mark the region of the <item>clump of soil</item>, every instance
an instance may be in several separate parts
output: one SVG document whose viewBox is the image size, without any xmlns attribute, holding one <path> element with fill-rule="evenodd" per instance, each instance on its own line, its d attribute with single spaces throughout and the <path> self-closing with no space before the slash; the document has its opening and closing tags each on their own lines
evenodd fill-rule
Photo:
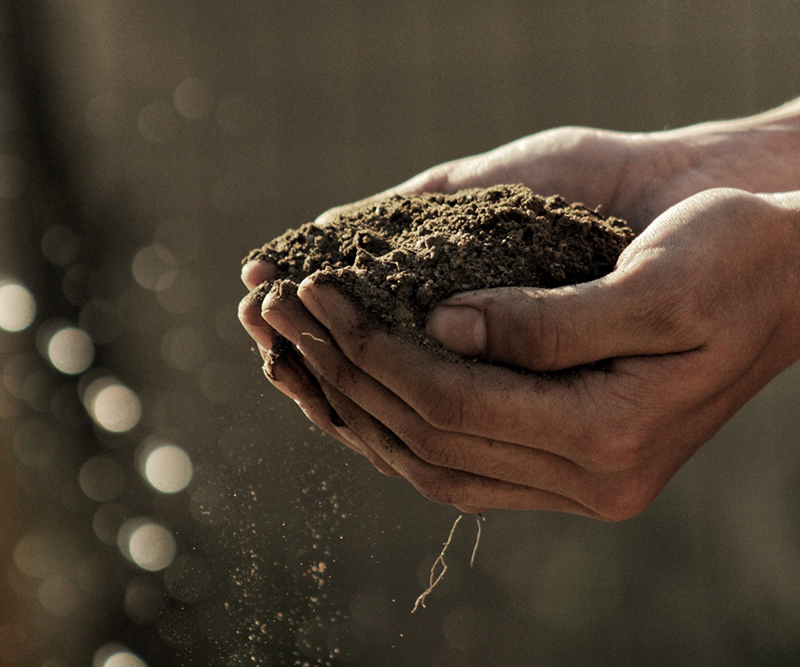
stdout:
<svg viewBox="0 0 800 667">
<path fill-rule="evenodd" d="M 417 196 L 395 196 L 377 203 L 347 209 L 325 227 L 308 223 L 251 252 L 244 260 L 263 259 L 275 263 L 279 275 L 270 288 L 284 294 L 293 290 L 303 278 L 318 271 L 320 280 L 336 284 L 380 324 L 401 335 L 411 336 L 429 345 L 433 341 L 424 334 L 425 320 L 433 305 L 457 292 L 507 286 L 555 287 L 594 280 L 612 271 L 620 253 L 632 241 L 633 233 L 623 221 L 566 201 L 559 196 L 540 197 L 523 185 L 500 185 L 484 189 L 470 189 L 451 194 L 424 194 Z"/>
</svg>

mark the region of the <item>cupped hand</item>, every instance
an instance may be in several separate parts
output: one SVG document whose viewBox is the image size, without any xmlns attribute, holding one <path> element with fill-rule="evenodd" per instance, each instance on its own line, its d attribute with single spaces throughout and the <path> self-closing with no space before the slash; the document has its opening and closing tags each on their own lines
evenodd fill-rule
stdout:
<svg viewBox="0 0 800 667">
<path fill-rule="evenodd" d="M 663 135 L 631 134 L 583 128 L 566 127 L 546 131 L 519 140 L 484 154 L 449 162 L 430 169 L 403 184 L 350 206 L 354 206 L 396 194 L 412 195 L 423 192 L 452 192 L 469 187 L 487 186 L 499 183 L 523 183 L 542 195 L 559 193 L 569 199 L 600 207 L 607 213 L 624 217 L 639 232 L 659 213 L 673 203 L 708 186 L 710 176 L 700 170 L 684 169 L 692 153 L 686 142 L 666 139 Z M 242 269 L 242 279 L 250 293 L 240 302 L 239 315 L 241 322 L 255 342 L 264 361 L 265 374 L 277 388 L 297 402 L 313 422 L 336 437 L 342 439 L 330 417 L 333 413 L 313 376 L 306 371 L 297 356 L 290 351 L 279 356 L 269 354 L 274 342 L 272 327 L 262 318 L 261 303 L 263 294 L 255 291 L 277 277 L 276 267 L 264 261 L 250 261 Z M 346 206 L 324 212 L 315 222 L 323 225 Z"/>
<path fill-rule="evenodd" d="M 764 146 L 757 136 L 755 149 L 742 150 L 741 136 L 752 140 L 754 133 L 737 134 L 734 141 L 725 140 L 732 128 L 714 126 L 651 134 L 629 134 L 579 128 L 561 128 L 533 135 L 485 154 L 437 166 L 403 184 L 360 203 L 398 193 L 443 192 L 504 182 L 522 182 L 541 194 L 557 193 L 626 219 L 640 235 L 611 277 L 593 284 L 544 293 L 531 290 L 478 292 L 453 299 L 430 320 L 430 331 L 446 345 L 467 355 L 484 356 L 514 366 L 546 369 L 616 356 L 611 375 L 588 375 L 568 383 L 539 380 L 539 394 L 558 398 L 546 414 L 568 416 L 572 409 L 586 410 L 575 397 L 580 392 L 602 412 L 607 394 L 597 395 L 602 387 L 613 394 L 627 380 L 633 386 L 667 387 L 667 383 L 651 369 L 662 368 L 664 377 L 680 377 L 679 362 L 691 348 L 665 351 L 649 343 L 664 340 L 662 327 L 651 326 L 659 335 L 639 337 L 639 349 L 629 335 L 642 326 L 636 312 L 652 315 L 652 322 L 672 327 L 671 320 L 660 315 L 691 308 L 694 292 L 715 294 L 725 272 L 708 273 L 706 286 L 699 275 L 707 260 L 688 253 L 681 263 L 694 282 L 683 281 L 681 289 L 667 289 L 678 261 L 654 263 L 652 258 L 666 254 L 663 248 L 649 244 L 663 237 L 671 258 L 681 254 L 673 245 L 699 231 L 706 199 L 691 200 L 665 214 L 673 205 L 707 188 L 729 184 L 753 190 L 766 180 L 769 188 L 795 182 L 790 161 L 776 161 L 773 145 Z M 275 267 L 259 261 L 245 265 L 241 276 L 251 292 L 242 302 L 239 316 L 265 359 L 265 371 L 272 384 L 296 401 L 314 423 L 353 449 L 369 457 L 384 474 L 402 474 L 428 494 L 469 507 L 545 507 L 614 518 L 635 512 L 696 448 L 702 432 L 712 433 L 736 409 L 731 401 L 714 421 L 707 410 L 703 420 L 692 421 L 693 435 L 684 446 L 680 429 L 675 430 L 671 464 L 662 466 L 660 484 L 651 475 L 636 482 L 628 470 L 611 477 L 601 474 L 602 484 L 563 475 L 553 464 L 560 457 L 588 475 L 591 463 L 542 449 L 550 463 L 536 468 L 558 484 L 536 484 L 523 472 L 520 483 L 507 481 L 508 472 L 466 471 L 435 461 L 442 451 L 433 446 L 417 455 L 404 438 L 325 377 L 295 350 L 278 356 L 272 354 L 274 318 L 290 304 L 263 303 L 252 290 L 275 277 Z M 449 421 L 448 410 L 471 415 L 484 390 L 486 365 L 465 365 L 460 371 L 476 374 L 458 378 L 460 392 L 474 399 L 463 404 L 434 381 L 443 403 L 433 410 L 430 401 L 405 402 L 416 415 Z M 342 354 L 357 375 L 396 395 L 388 357 L 367 368 L 362 367 L 349 336 L 362 327 L 345 334 L 340 328 L 328 350 Z M 291 317 L 312 336 L 303 338 L 309 345 L 330 335 L 303 306 L 316 289 L 335 301 L 330 289 L 307 283 L 300 300 L 291 304 Z M 420 351 L 404 347 L 403 341 L 386 339 L 387 353 L 412 360 L 405 372 L 434 367 L 441 381 L 451 382 L 454 369 L 435 360 L 418 358 Z M 591 446 L 593 433 L 603 431 L 579 418 L 559 437 L 565 441 L 586 428 L 585 451 L 602 457 L 609 452 Z M 495 434 L 489 426 L 484 441 L 495 454 L 502 449 L 497 443 L 514 444 L 516 455 L 529 460 L 530 446 L 502 439 L 502 428 Z M 486 425 L 503 418 L 522 425 L 529 403 L 508 401 L 520 411 L 485 412 Z M 497 390 L 509 397 L 519 389 L 517 373 L 494 367 L 511 386 L 492 379 Z M 618 440 L 623 454 L 639 422 L 620 417 Z M 711 197 L 722 209 L 745 195 Z M 738 252 L 754 250 L 746 244 L 731 250 L 731 262 L 738 267 Z M 382 443 L 393 442 L 391 458 L 374 442 L 378 432 Z M 586 324 L 586 332 L 579 338 L 569 317 Z M 476 483 L 490 496 L 482 505 L 475 497 Z M 332 209 L 317 220 L 322 225 L 342 209 Z M 458 429 L 438 429 L 451 437 L 465 437 Z M 687 223 L 686 211 L 697 211 L 697 222 Z M 575 312 L 597 313 L 597 317 L 581 320 Z M 447 474 L 448 485 L 428 480 Z M 627 310 L 618 303 L 619 294 L 627 296 Z M 474 452 L 487 449 L 471 440 Z M 751 382 L 740 403 L 753 393 Z M 517 485 L 498 491 L 497 483 Z M 643 399 L 653 399 L 653 391 L 641 393 Z M 650 230 L 647 226 L 658 217 L 660 223 Z M 729 400 L 736 394 L 731 387 L 725 393 Z M 340 305 L 357 322 L 355 312 Z M 739 234 L 733 228 L 720 236 Z M 461 490 L 453 496 L 451 482 Z"/>
<path fill-rule="evenodd" d="M 300 285 L 299 300 L 266 300 L 262 315 L 269 324 L 295 344 L 319 399 L 333 408 L 345 427 L 332 426 L 337 436 L 406 479 L 428 497 L 466 509 L 504 508 L 558 510 L 614 521 L 641 513 L 682 465 L 759 389 L 800 356 L 800 271 L 798 194 L 757 196 L 736 190 L 710 190 L 689 198 L 661 214 L 624 252 L 615 271 L 598 281 L 552 290 L 508 288 L 457 295 L 433 311 L 428 330 L 446 346 L 476 359 L 454 364 L 374 326 L 330 285 L 314 283 L 313 275 Z M 556 371 L 605 360 L 602 370 L 588 368 L 563 378 L 523 371 Z"/>
</svg>

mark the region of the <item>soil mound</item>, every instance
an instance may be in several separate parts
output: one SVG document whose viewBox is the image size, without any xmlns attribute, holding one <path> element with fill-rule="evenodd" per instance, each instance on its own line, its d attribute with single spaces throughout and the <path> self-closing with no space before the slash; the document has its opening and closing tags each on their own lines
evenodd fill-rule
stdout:
<svg viewBox="0 0 800 667">
<path fill-rule="evenodd" d="M 424 194 L 417 196 L 395 196 L 377 203 L 348 209 L 324 227 L 308 223 L 281 236 L 249 254 L 244 261 L 259 258 L 274 262 L 280 275 L 269 288 L 285 295 L 307 276 L 318 271 L 320 280 L 336 284 L 380 324 L 399 334 L 431 342 L 424 334 L 426 316 L 436 303 L 460 291 L 509 286 L 525 286 L 550 288 L 594 280 L 612 271 L 621 252 L 632 241 L 633 233 L 620 218 L 606 217 L 580 204 L 570 204 L 559 196 L 540 197 L 523 185 L 499 185 L 485 189 L 469 189 L 450 194 Z"/>
</svg>

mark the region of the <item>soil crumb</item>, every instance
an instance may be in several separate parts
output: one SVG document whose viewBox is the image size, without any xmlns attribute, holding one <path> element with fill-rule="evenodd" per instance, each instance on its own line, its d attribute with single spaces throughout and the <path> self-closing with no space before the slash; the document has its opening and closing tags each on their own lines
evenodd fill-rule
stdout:
<svg viewBox="0 0 800 667">
<path fill-rule="evenodd" d="M 409 336 L 426 345 L 439 346 L 424 334 L 426 317 L 436 303 L 460 291 L 510 286 L 550 288 L 594 280 L 612 271 L 619 255 L 634 237 L 624 221 L 566 201 L 558 195 L 542 198 L 523 185 L 499 185 L 484 189 L 469 189 L 450 194 L 429 193 L 416 196 L 396 196 L 368 205 L 350 207 L 325 226 L 308 223 L 281 236 L 249 254 L 244 260 L 261 259 L 275 263 L 279 278 L 268 287 L 282 296 L 291 296 L 299 282 L 316 271 L 318 280 L 336 285 L 383 326 L 400 335 Z"/>
</svg>

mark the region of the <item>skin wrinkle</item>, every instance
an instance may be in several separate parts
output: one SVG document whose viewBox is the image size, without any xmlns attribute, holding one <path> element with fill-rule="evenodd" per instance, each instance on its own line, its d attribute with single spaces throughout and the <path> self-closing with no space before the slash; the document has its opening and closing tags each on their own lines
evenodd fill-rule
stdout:
<svg viewBox="0 0 800 667">
<path fill-rule="evenodd" d="M 335 407 L 338 407 L 338 403 L 335 403 Z M 391 431 L 389 430 L 386 431 L 387 433 L 391 433 Z M 403 440 L 403 438 L 400 439 Z M 384 437 L 383 435 L 382 437 Z"/>
<path fill-rule="evenodd" d="M 631 150 L 630 146 L 627 151 L 624 152 L 624 159 L 621 165 L 617 170 L 616 183 L 607 201 L 608 210 L 613 211 L 617 210 L 617 200 L 620 195 L 628 168 L 632 162 Z"/>
<path fill-rule="evenodd" d="M 800 355 L 798 297 L 800 293 L 800 192 L 760 198 L 729 186 L 783 187 L 791 177 L 800 187 L 800 150 L 786 150 L 789 160 L 769 157 L 800 142 L 800 101 L 772 116 L 646 135 L 564 128 L 535 136 L 478 157 L 443 165 L 416 179 L 416 184 L 463 187 L 469 179 L 487 179 L 527 169 L 533 178 L 571 183 L 570 199 L 578 189 L 628 211 L 649 228 L 622 254 L 612 278 L 565 293 L 544 291 L 535 308 L 552 309 L 546 326 L 556 328 L 555 356 L 567 363 L 591 354 L 610 360 L 606 371 L 591 371 L 564 383 L 545 383 L 498 366 L 439 364 L 400 340 L 368 328 L 332 290 L 313 292 L 331 312 L 330 329 L 335 342 L 326 347 L 309 338 L 305 363 L 324 382 L 329 368 L 338 368 L 347 397 L 329 392 L 320 405 L 354 399 L 353 413 L 339 412 L 374 451 L 381 451 L 414 486 L 436 500 L 479 507 L 558 509 L 619 521 L 642 512 L 686 460 L 762 386 Z M 505 346 L 510 368 L 531 355 L 524 341 L 506 330 Z M 317 336 L 319 323 L 299 308 L 290 312 L 297 326 Z M 484 311 L 490 319 L 502 309 L 527 307 L 525 301 L 497 301 Z M 431 415 L 449 399 L 458 405 L 458 419 Z M 512 310 L 519 337 L 537 326 Z M 564 462 L 563 471 L 544 475 L 543 460 Z M 767 171 L 785 167 L 770 186 Z M 529 481 L 530 486 L 512 485 L 498 477 Z M 433 467 L 414 454 L 414 446 L 424 458 L 444 464 Z M 489 293 L 474 293 L 471 304 L 479 304 Z M 458 473 L 447 466 L 463 466 L 475 471 Z M 490 343 L 491 358 L 505 354 Z M 766 131 L 752 131 L 752 125 L 766 122 Z M 541 488 L 555 484 L 562 496 Z M 609 170 L 624 157 L 624 169 Z"/>
</svg>

